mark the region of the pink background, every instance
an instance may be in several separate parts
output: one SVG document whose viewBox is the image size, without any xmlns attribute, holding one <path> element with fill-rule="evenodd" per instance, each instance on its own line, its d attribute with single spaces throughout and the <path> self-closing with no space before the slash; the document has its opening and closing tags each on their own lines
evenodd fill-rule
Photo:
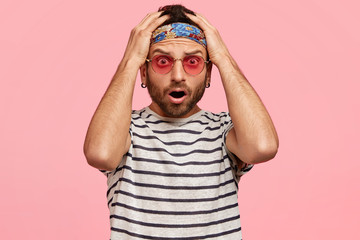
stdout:
<svg viewBox="0 0 360 240">
<path fill-rule="evenodd" d="M 330 1 L 326 0 L 260 0 L 204 1 L 182 0 L 184 5 L 205 15 L 220 32 L 230 51 L 264 102 L 274 121 L 280 138 L 279 152 L 274 160 L 257 166 L 243 178 L 240 184 L 239 198 L 244 240 L 275 239 L 279 240 L 360 239 L 359 229 L 360 175 L 359 139 L 360 105 L 359 97 L 360 83 L 359 57 L 360 53 L 359 0 Z M 106 179 L 100 172 L 88 166 L 82 152 L 82 147 L 89 121 L 123 54 L 130 31 L 149 12 L 156 11 L 159 6 L 180 1 L 84 1 L 57 0 L 2 1 L 0 8 L 0 102 L 1 120 L 0 129 L 1 170 L 0 239 L 109 239 L 108 209 L 106 203 Z M 201 103 L 202 107 L 215 112 L 226 110 L 226 103 L 217 69 L 214 68 L 212 86 L 207 91 Z M 138 79 L 135 95 L 134 107 L 138 109 L 150 102 Z"/>
</svg>

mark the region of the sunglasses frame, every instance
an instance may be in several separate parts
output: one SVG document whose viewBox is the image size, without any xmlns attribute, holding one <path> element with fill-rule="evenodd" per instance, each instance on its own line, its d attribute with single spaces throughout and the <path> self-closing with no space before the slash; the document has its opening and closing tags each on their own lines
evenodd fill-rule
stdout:
<svg viewBox="0 0 360 240">
<path fill-rule="evenodd" d="M 205 60 L 202 56 L 196 55 L 189 55 L 183 58 L 173 58 L 172 56 L 164 54 L 159 54 L 154 56 L 150 59 L 146 59 L 146 62 L 150 63 L 153 70 L 155 72 L 162 75 L 168 74 L 172 70 L 174 65 L 177 60 L 180 60 L 182 63 L 183 70 L 188 74 L 192 76 L 194 76 L 198 75 L 204 70 L 205 66 L 206 65 L 211 62 L 210 60 L 206 61 Z M 189 73 L 185 70 L 183 62 L 184 58 L 188 57 L 189 56 L 194 56 L 202 58 L 205 64 L 200 72 L 194 75 Z M 152 63 L 153 58 L 157 57 L 158 56 L 166 56 L 174 60 L 169 71 L 165 73 L 160 73 L 154 70 Z"/>
</svg>

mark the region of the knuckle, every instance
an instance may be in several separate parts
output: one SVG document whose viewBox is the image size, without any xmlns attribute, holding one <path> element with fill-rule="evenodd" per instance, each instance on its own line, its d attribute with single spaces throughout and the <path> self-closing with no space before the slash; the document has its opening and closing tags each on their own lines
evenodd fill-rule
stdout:
<svg viewBox="0 0 360 240">
<path fill-rule="evenodd" d="M 141 33 L 142 31 L 140 27 L 136 27 L 134 30 L 134 34 L 137 35 L 141 35 Z"/>
<path fill-rule="evenodd" d="M 147 32 L 143 29 L 141 31 L 140 29 L 137 33 L 139 37 L 143 37 L 147 36 Z"/>
<path fill-rule="evenodd" d="M 212 26 L 211 28 L 210 26 L 211 31 L 215 34 L 217 35 L 219 33 L 217 29 L 216 28 Z"/>
<path fill-rule="evenodd" d="M 138 32 L 139 27 L 137 26 L 136 26 L 132 29 L 132 33 L 134 33 Z"/>
</svg>

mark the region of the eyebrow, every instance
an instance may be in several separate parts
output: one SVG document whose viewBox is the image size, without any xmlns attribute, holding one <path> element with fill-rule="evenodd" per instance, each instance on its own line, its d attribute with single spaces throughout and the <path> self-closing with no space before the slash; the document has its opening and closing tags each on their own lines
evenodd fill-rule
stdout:
<svg viewBox="0 0 360 240">
<path fill-rule="evenodd" d="M 157 48 L 151 53 L 153 54 L 157 53 L 157 52 L 162 54 L 171 55 L 170 52 L 165 51 L 159 48 Z M 201 50 L 197 49 L 189 52 L 186 52 L 185 55 L 191 55 L 195 54 L 200 53 L 202 54 L 203 52 Z"/>
<path fill-rule="evenodd" d="M 170 53 L 158 48 L 156 49 L 151 53 L 153 54 L 158 52 L 163 54 L 170 55 Z"/>
<path fill-rule="evenodd" d="M 190 52 L 184 53 L 187 55 L 191 55 L 199 53 L 203 54 L 201 53 L 204 53 L 200 50 L 198 49 Z"/>
</svg>

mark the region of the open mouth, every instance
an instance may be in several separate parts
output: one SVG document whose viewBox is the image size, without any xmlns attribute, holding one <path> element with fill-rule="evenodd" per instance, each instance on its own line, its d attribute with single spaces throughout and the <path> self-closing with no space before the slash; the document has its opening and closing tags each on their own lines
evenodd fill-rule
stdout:
<svg viewBox="0 0 360 240">
<path fill-rule="evenodd" d="M 170 93 L 170 97 L 171 96 L 174 98 L 181 98 L 186 95 L 184 91 L 174 91 Z"/>
<path fill-rule="evenodd" d="M 188 94 L 186 91 L 187 90 L 177 89 L 175 90 L 171 90 L 173 91 L 169 92 L 169 98 L 170 102 L 174 103 L 175 104 L 180 104 L 184 102 Z"/>
</svg>

